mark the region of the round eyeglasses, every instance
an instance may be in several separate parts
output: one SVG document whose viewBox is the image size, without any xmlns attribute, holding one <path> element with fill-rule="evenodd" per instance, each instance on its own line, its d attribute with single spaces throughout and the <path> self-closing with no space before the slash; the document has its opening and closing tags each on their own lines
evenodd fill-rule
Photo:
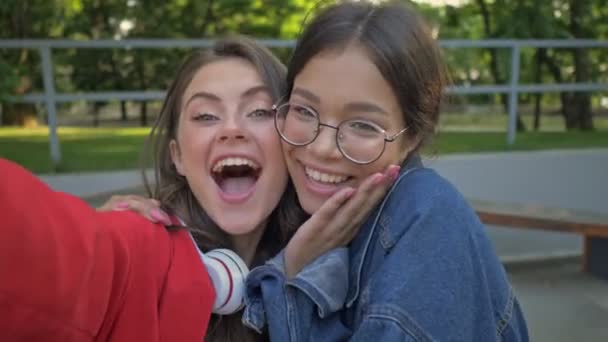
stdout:
<svg viewBox="0 0 608 342">
<path fill-rule="evenodd" d="M 336 144 L 340 152 L 348 159 L 354 163 L 364 165 L 376 161 L 384 152 L 387 142 L 392 142 L 408 129 L 405 128 L 390 137 L 382 127 L 370 121 L 359 119 L 346 120 L 335 126 L 330 125 L 320 122 L 319 115 L 315 110 L 307 106 L 289 103 L 285 103 L 272 107 L 275 114 L 275 126 L 281 138 L 286 142 L 294 146 L 304 146 L 313 142 L 319 134 L 321 126 L 336 129 Z"/>
</svg>

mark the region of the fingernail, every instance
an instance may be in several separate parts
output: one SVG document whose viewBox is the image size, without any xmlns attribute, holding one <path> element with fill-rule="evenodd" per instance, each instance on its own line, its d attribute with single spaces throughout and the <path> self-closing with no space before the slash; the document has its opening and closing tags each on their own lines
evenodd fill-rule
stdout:
<svg viewBox="0 0 608 342">
<path fill-rule="evenodd" d="M 344 195 L 345 199 L 347 199 L 351 198 L 354 194 L 356 190 L 352 188 L 351 188 L 347 190 L 346 190 Z"/>
<path fill-rule="evenodd" d="M 165 224 L 169 224 L 171 223 L 170 220 L 166 214 L 165 214 L 160 210 L 156 208 L 150 211 L 150 216 L 154 219 Z"/>
<path fill-rule="evenodd" d="M 129 208 L 129 203 L 127 202 L 120 202 L 118 203 L 114 206 L 115 211 L 117 209 L 121 210 L 119 209 L 125 209 Z"/>
<path fill-rule="evenodd" d="M 372 180 L 372 184 L 377 185 L 383 183 L 386 178 L 387 177 L 382 174 L 381 174 L 377 173 L 379 174 L 374 175 Z"/>
<path fill-rule="evenodd" d="M 396 180 L 399 174 L 400 168 L 399 166 L 394 166 L 396 167 L 391 167 L 388 172 L 388 177 L 394 181 L 395 180 Z"/>
</svg>

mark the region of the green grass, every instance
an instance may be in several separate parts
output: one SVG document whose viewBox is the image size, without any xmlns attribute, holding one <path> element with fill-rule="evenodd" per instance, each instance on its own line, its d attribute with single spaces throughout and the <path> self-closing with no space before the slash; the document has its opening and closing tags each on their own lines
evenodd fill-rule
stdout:
<svg viewBox="0 0 608 342">
<path fill-rule="evenodd" d="M 608 147 L 608 131 L 582 132 L 574 131 L 572 132 L 532 132 L 518 133 L 514 145 L 509 146 L 506 141 L 506 133 L 498 132 L 447 132 L 439 134 L 436 138 L 434 143 L 427 150 L 432 153 L 444 154 L 455 153 L 462 153 L 518 151 L 536 150 L 559 149 L 576 149 L 598 147 Z"/>
<path fill-rule="evenodd" d="M 454 113 L 440 116 L 440 127 L 448 129 L 455 128 L 474 131 L 480 129 L 498 131 L 504 131 L 508 124 L 508 116 L 485 113 L 470 114 Z M 565 131 L 564 118 L 558 115 L 542 115 L 540 123 L 541 131 L 550 132 L 561 131 Z M 596 115 L 593 120 L 596 130 L 608 130 L 608 116 L 604 116 Z M 528 130 L 532 130 L 534 119 L 532 115 L 521 115 L 520 118 Z"/>
<path fill-rule="evenodd" d="M 58 132 L 62 156 L 62 162 L 55 171 L 50 157 L 48 133 L 47 128 L 26 129 L 12 128 L 0 128 L 0 156 L 17 162 L 32 171 L 38 173 L 88 171 L 127 169 L 138 167 L 140 152 L 150 128 L 82 128 L 60 127 Z"/>
<path fill-rule="evenodd" d="M 82 128 L 60 127 L 59 134 L 62 156 L 62 163 L 57 169 L 53 168 L 49 155 L 48 132 L 46 128 L 27 129 L 17 128 L 0 128 L 0 156 L 17 162 L 36 173 L 91 171 L 113 170 L 137 168 L 139 164 L 139 154 L 150 128 Z M 489 152 L 496 151 L 531 150 L 573 148 L 608 147 L 608 130 L 603 129 L 593 132 L 530 132 L 518 134 L 515 145 L 509 147 L 506 142 L 506 134 L 502 132 L 455 132 L 449 131 L 441 133 L 427 152 L 434 154 Z"/>
</svg>

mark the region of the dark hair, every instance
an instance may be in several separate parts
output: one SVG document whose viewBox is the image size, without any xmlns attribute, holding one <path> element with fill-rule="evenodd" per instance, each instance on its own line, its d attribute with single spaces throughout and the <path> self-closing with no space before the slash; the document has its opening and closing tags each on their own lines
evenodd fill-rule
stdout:
<svg viewBox="0 0 608 342">
<path fill-rule="evenodd" d="M 346 1 L 324 8 L 307 26 L 299 39 L 288 66 L 287 83 L 287 93 L 291 94 L 295 78 L 312 58 L 325 51 L 342 51 L 354 44 L 362 46 L 394 92 L 399 102 L 410 137 L 417 138 L 422 142 L 432 137 L 439 117 L 440 104 L 443 96 L 443 90 L 446 84 L 446 74 L 440 51 L 426 24 L 414 9 L 404 4 L 394 2 L 377 4 Z"/>
<path fill-rule="evenodd" d="M 144 160 L 153 159 L 155 182 L 152 186 L 143 172 L 144 182 L 150 196 L 160 201 L 164 209 L 179 216 L 191 232 L 198 246 L 204 251 L 216 248 L 232 248 L 229 236 L 217 226 L 198 203 L 185 178 L 178 173 L 171 159 L 169 144 L 176 136 L 183 94 L 198 70 L 209 63 L 227 58 L 241 58 L 251 63 L 261 76 L 275 102 L 280 98 L 285 88 L 285 67 L 270 51 L 250 39 L 243 37 L 232 37 L 216 41 L 212 47 L 195 52 L 188 57 L 181 66 L 167 93 L 162 109 L 153 126 L 144 150 Z M 304 214 L 297 202 L 293 184 L 289 181 L 285 192 L 278 205 L 270 215 L 267 226 L 254 255 L 253 266 L 261 263 L 278 253 L 285 245 L 303 220 Z M 241 312 L 227 316 L 212 315 L 207 335 L 205 341 L 243 341 L 268 340 L 267 336 L 258 334 L 241 324 Z"/>
</svg>

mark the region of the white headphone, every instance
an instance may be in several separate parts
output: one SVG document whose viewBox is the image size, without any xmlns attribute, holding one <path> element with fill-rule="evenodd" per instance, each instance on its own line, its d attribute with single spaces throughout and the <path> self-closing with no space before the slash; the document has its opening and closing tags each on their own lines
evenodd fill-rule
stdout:
<svg viewBox="0 0 608 342">
<path fill-rule="evenodd" d="M 214 249 L 202 255 L 203 262 L 211 279 L 216 295 L 215 301 L 213 307 L 213 313 L 221 315 L 228 315 L 236 312 L 242 309 L 244 305 L 245 285 L 245 280 L 249 272 L 248 267 L 236 253 L 228 249 Z"/>
<path fill-rule="evenodd" d="M 206 253 L 201 253 L 193 238 L 191 236 L 194 246 L 198 250 L 212 283 L 216 295 L 212 311 L 213 313 L 221 315 L 228 315 L 239 311 L 244 307 L 245 285 L 246 278 L 249 273 L 249 269 L 245 263 L 236 253 L 231 250 L 222 248 L 218 249 L 214 249 Z M 183 220 L 177 216 L 170 216 L 172 223 L 177 226 L 186 226 Z"/>
</svg>

